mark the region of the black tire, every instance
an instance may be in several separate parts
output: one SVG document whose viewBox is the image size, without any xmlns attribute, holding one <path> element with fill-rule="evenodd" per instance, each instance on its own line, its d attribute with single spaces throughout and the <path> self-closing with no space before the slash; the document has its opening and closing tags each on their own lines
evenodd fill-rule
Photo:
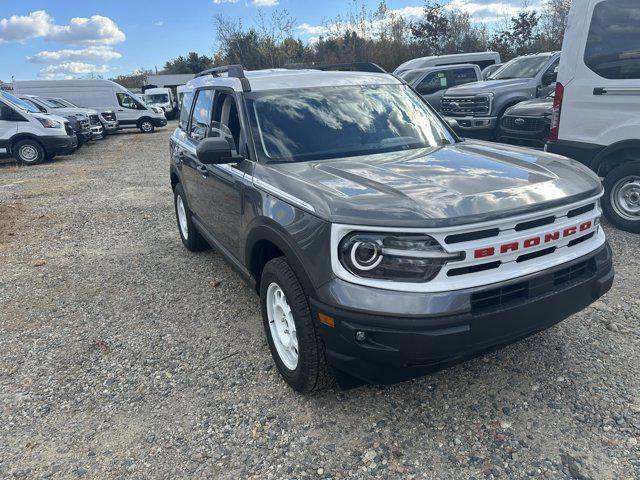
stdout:
<svg viewBox="0 0 640 480">
<path fill-rule="evenodd" d="M 174 189 L 174 206 L 179 234 L 183 244 L 189 251 L 196 252 L 210 249 L 210 246 L 193 224 L 190 211 L 183 188 L 179 182 Z M 182 228 L 179 213 L 179 199 L 181 200 L 185 211 L 186 229 L 186 236 Z"/>
<path fill-rule="evenodd" d="M 31 139 L 17 141 L 12 147 L 12 153 L 18 162 L 24 165 L 34 165 L 43 162 L 47 155 L 43 147 L 38 141 Z"/>
<path fill-rule="evenodd" d="M 153 133 L 155 129 L 155 125 L 154 125 L 152 120 L 144 118 L 138 123 L 138 127 L 142 133 Z"/>
<path fill-rule="evenodd" d="M 326 388 L 334 383 L 326 362 L 324 345 L 317 331 L 311 316 L 307 298 L 297 277 L 284 257 L 279 257 L 268 262 L 263 269 L 260 285 L 260 298 L 264 329 L 272 356 L 281 375 L 288 384 L 295 390 L 302 393 L 308 393 Z M 267 310 L 267 290 L 272 283 L 277 284 L 282 290 L 290 307 L 296 329 L 296 334 L 298 342 L 298 358 L 296 367 L 292 370 L 284 364 L 275 346 L 271 331 Z"/>
<path fill-rule="evenodd" d="M 634 214 L 626 214 L 620 203 L 615 200 L 621 187 L 633 181 L 635 183 L 640 181 L 640 161 L 633 161 L 621 165 L 615 168 L 607 174 L 604 180 L 605 193 L 602 199 L 602 204 L 603 210 L 607 218 L 613 225 L 622 230 L 633 233 L 640 233 L 640 213 L 635 215 L 637 219 L 633 220 Z M 635 204 L 640 208 L 640 187 L 629 190 L 630 195 L 628 202 Z M 631 179 L 635 177 L 635 181 Z"/>
</svg>

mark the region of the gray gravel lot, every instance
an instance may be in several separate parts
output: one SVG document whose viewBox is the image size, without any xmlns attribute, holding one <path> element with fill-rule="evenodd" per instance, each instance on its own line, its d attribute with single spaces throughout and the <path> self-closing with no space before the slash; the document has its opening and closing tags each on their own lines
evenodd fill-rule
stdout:
<svg viewBox="0 0 640 480">
<path fill-rule="evenodd" d="M 82 148 L 77 154 L 34 167 L 0 166 L 0 478 L 429 478 L 448 479 L 517 478 L 640 479 L 640 285 L 638 281 L 640 237 L 606 228 L 616 256 L 617 277 L 612 291 L 593 306 L 549 330 L 497 352 L 422 379 L 387 387 L 364 387 L 346 392 L 332 390 L 307 398 L 294 393 L 278 378 L 262 330 L 257 297 L 214 252 L 191 254 L 182 247 L 176 228 L 168 176 L 168 127 L 151 134 L 123 133 Z"/>
</svg>

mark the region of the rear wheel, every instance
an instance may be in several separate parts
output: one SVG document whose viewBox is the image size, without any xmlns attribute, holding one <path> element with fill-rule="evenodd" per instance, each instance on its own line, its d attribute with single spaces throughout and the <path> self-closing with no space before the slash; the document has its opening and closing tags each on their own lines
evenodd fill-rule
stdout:
<svg viewBox="0 0 640 480">
<path fill-rule="evenodd" d="M 605 193 L 602 203 L 603 209 L 610 222 L 620 229 L 634 233 L 640 233 L 640 162 L 632 162 L 620 165 L 607 174 L 604 181 Z"/>
<path fill-rule="evenodd" d="M 282 377 L 296 391 L 306 393 L 323 389 L 330 385 L 333 379 L 329 372 L 326 362 L 323 343 L 318 334 L 311 316 L 307 298 L 295 274 L 283 256 L 269 261 L 264 267 L 260 284 L 260 294 L 263 323 L 271 354 Z"/>
<path fill-rule="evenodd" d="M 43 161 L 46 157 L 46 152 L 40 143 L 31 139 L 26 139 L 17 142 L 12 148 L 12 151 L 17 161 L 22 164 L 27 165 L 34 165 Z"/>
</svg>

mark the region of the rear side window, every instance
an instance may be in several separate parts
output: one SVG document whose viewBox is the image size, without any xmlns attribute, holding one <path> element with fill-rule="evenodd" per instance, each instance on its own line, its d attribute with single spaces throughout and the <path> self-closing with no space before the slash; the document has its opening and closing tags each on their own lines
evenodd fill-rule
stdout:
<svg viewBox="0 0 640 480">
<path fill-rule="evenodd" d="M 478 78 L 474 69 L 468 68 L 463 68 L 459 69 L 455 69 L 450 71 L 452 82 L 451 86 L 456 86 L 478 81 Z"/>
<path fill-rule="evenodd" d="M 180 116 L 179 121 L 179 128 L 186 132 L 188 126 L 188 122 L 190 114 L 191 107 L 193 102 L 194 92 L 185 92 L 182 99 L 182 103 Z"/>
<path fill-rule="evenodd" d="M 606 0 L 596 5 L 594 9 L 585 51 L 584 60 L 587 67 L 602 77 L 610 79 L 640 79 L 640 2 L 636 0 Z"/>
<path fill-rule="evenodd" d="M 204 90 L 197 92 L 189 129 L 189 136 L 193 139 L 197 141 L 201 140 L 206 137 L 211 122 L 213 103 L 215 93 L 214 90 L 208 89 Z"/>
</svg>

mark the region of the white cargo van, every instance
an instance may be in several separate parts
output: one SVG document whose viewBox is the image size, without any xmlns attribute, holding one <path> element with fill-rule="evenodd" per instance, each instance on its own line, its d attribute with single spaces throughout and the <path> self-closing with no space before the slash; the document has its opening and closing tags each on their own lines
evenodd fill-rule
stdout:
<svg viewBox="0 0 640 480">
<path fill-rule="evenodd" d="M 604 211 L 611 223 L 624 230 L 640 233 L 640 0 L 585 0 L 572 2 L 560 62 L 554 104 L 554 111 L 547 151 L 570 157 L 584 163 L 604 178 L 605 194 L 602 201 Z"/>
<path fill-rule="evenodd" d="M 164 112 L 167 119 L 174 119 L 178 111 L 178 106 L 177 101 L 171 89 L 166 87 L 159 87 L 157 88 L 150 88 L 145 90 L 144 95 L 144 102 L 149 106 L 161 107 Z"/>
<path fill-rule="evenodd" d="M 157 127 L 166 125 L 167 121 L 161 108 L 148 106 L 136 99 L 134 94 L 115 82 L 108 80 L 45 80 L 41 81 L 14 81 L 14 91 L 19 94 L 30 94 L 45 97 L 61 97 L 66 99 L 78 106 L 95 109 L 101 112 L 108 110 L 113 110 L 120 128 L 137 127 L 144 133 L 150 133 Z"/>
<path fill-rule="evenodd" d="M 491 65 L 501 63 L 501 58 L 499 52 L 474 52 L 476 53 L 456 54 L 415 58 L 404 63 L 397 67 L 393 74 L 399 75 L 406 71 L 411 70 L 421 69 L 434 66 L 441 66 L 463 64 L 471 64 L 478 65 L 481 70 Z"/>
<path fill-rule="evenodd" d="M 71 153 L 78 148 L 78 140 L 69 123 L 66 119 L 59 116 L 42 113 L 34 106 L 23 101 L 7 92 L 0 91 L 0 153 L 12 155 L 20 164 L 33 165 L 46 159 L 50 159 L 57 155 Z"/>
</svg>

